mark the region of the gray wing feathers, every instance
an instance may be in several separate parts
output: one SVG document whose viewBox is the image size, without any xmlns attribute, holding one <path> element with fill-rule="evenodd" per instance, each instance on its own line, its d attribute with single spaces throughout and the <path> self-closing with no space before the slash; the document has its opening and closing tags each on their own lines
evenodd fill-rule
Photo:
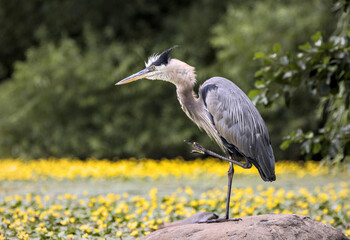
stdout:
<svg viewBox="0 0 350 240">
<path fill-rule="evenodd" d="M 209 85 L 215 84 L 217 88 L 213 88 L 205 94 L 203 101 L 205 102 L 208 112 L 212 116 L 217 132 L 227 141 L 232 144 L 252 162 L 258 169 L 262 178 L 266 181 L 270 181 L 275 180 L 275 172 L 274 174 L 275 162 L 267 128 L 260 114 L 253 104 L 243 91 L 232 82 L 224 78 L 215 77 L 206 81 L 200 88 L 203 89 Z"/>
</svg>

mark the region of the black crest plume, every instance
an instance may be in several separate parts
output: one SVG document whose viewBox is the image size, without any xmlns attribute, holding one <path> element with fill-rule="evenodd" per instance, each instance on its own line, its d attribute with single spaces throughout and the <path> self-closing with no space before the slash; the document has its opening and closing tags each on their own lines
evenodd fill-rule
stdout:
<svg viewBox="0 0 350 240">
<path fill-rule="evenodd" d="M 155 61 L 150 65 L 158 66 L 163 65 L 167 65 L 170 58 L 170 53 L 173 49 L 177 47 L 177 45 L 174 46 L 166 50 L 160 54 L 156 61 Z"/>
</svg>

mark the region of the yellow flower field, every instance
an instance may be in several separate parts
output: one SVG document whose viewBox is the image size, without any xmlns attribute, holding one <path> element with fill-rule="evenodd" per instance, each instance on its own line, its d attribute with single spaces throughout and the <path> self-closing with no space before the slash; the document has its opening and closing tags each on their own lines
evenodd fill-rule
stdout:
<svg viewBox="0 0 350 240">
<path fill-rule="evenodd" d="M 197 178 L 204 175 L 208 177 L 214 176 L 227 176 L 228 163 L 211 158 L 204 160 L 186 161 L 179 159 L 170 160 L 166 159 L 159 161 L 149 159 L 135 160 L 137 159 L 122 160 L 113 162 L 106 160 L 89 159 L 85 161 L 74 159 L 43 159 L 28 161 L 24 161 L 17 159 L 0 159 L 0 180 L 34 180 L 52 178 L 60 180 L 61 179 L 88 178 L 86 177 L 99 178 L 113 178 L 117 177 L 128 178 L 143 178 L 147 177 L 155 179 L 168 176 L 178 177 Z M 314 162 L 311 161 L 304 164 L 292 162 L 277 162 L 276 167 L 277 177 L 288 174 L 292 174 L 301 177 L 308 175 L 313 176 L 321 175 L 329 173 L 329 169 Z M 236 166 L 235 171 L 235 175 L 258 175 L 258 171 L 253 167 L 247 170 Z"/>
<path fill-rule="evenodd" d="M 213 188 L 209 190 L 202 191 L 186 186 L 167 194 L 161 194 L 159 189 L 153 187 L 144 195 L 131 194 L 127 191 L 118 194 L 111 192 L 104 194 L 97 194 L 86 191 L 80 194 L 66 193 L 59 194 L 53 193 L 51 189 L 38 192 L 11 194 L 0 194 L 0 239 L 134 239 L 148 234 L 164 224 L 185 218 L 199 211 L 215 212 L 223 216 L 225 210 L 226 188 Z M 21 160 L 3 159 L 0 163 L 0 181 L 4 186 L 9 183 L 18 181 L 22 184 L 30 184 L 36 181 L 72 181 L 88 179 L 92 181 L 99 179 L 117 179 L 128 182 L 135 178 L 143 179 L 147 178 L 153 180 L 156 187 L 159 179 L 170 177 L 190 179 L 198 178 L 210 179 L 214 176 L 226 178 L 228 164 L 212 159 L 187 162 L 179 159 L 158 161 L 146 159 L 141 161 L 133 159 L 114 162 L 90 159 L 86 161 L 63 159 L 54 159 L 31 161 L 26 162 Z M 348 181 L 344 180 L 336 184 L 330 183 L 310 189 L 302 185 L 296 189 L 258 185 L 251 187 L 233 188 L 230 211 L 232 217 L 239 217 L 262 214 L 279 213 L 308 215 L 314 220 L 323 222 L 342 230 L 346 235 L 350 235 L 350 185 Z M 325 166 L 321 166 L 315 162 L 308 162 L 304 164 L 281 162 L 276 165 L 277 178 L 286 178 L 291 177 L 295 179 L 322 177 L 327 178 L 331 171 Z M 236 175 L 257 175 L 256 169 L 246 170 L 236 167 Z M 349 173 L 345 171 L 341 173 L 347 180 Z"/>
</svg>

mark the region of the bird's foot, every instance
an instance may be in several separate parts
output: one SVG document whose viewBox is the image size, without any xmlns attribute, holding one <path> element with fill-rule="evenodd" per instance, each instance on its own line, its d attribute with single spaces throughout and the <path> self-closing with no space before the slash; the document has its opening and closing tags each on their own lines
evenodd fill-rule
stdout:
<svg viewBox="0 0 350 240">
<path fill-rule="evenodd" d="M 197 150 L 192 150 L 191 153 L 197 153 L 205 155 L 207 153 L 207 149 L 206 149 L 198 143 L 196 142 L 192 142 L 194 143 L 189 142 L 186 140 L 183 141 L 188 144 Z"/>
<path fill-rule="evenodd" d="M 199 143 L 195 142 L 192 143 L 187 141 L 188 140 L 184 140 L 184 142 L 196 149 L 191 151 L 193 152 L 191 153 L 197 153 L 201 154 L 206 155 L 206 154 L 211 156 L 214 157 L 230 162 L 239 166 L 243 168 L 248 169 L 252 167 L 252 164 L 248 161 L 247 161 L 244 163 L 234 160 L 230 158 L 225 157 L 207 149 L 200 145 Z"/>
<path fill-rule="evenodd" d="M 232 218 L 228 219 L 224 218 L 219 218 L 215 219 L 211 219 L 206 221 L 201 221 L 197 223 L 217 223 L 231 221 L 242 221 L 242 219 L 240 218 Z"/>
</svg>

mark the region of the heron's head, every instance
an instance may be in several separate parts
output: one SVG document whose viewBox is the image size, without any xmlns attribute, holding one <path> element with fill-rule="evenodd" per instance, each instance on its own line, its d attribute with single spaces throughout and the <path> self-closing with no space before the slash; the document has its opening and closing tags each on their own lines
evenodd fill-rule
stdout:
<svg viewBox="0 0 350 240">
<path fill-rule="evenodd" d="M 170 58 L 170 52 L 177 46 L 175 46 L 159 54 L 155 54 L 151 56 L 145 64 L 146 66 L 144 69 L 116 83 L 118 85 L 129 83 L 144 78 L 152 80 L 162 80 L 170 82 L 176 85 L 184 85 L 185 83 L 189 83 L 194 86 L 195 80 L 195 75 L 194 68 L 185 63 L 181 61 L 176 59 Z"/>
</svg>

